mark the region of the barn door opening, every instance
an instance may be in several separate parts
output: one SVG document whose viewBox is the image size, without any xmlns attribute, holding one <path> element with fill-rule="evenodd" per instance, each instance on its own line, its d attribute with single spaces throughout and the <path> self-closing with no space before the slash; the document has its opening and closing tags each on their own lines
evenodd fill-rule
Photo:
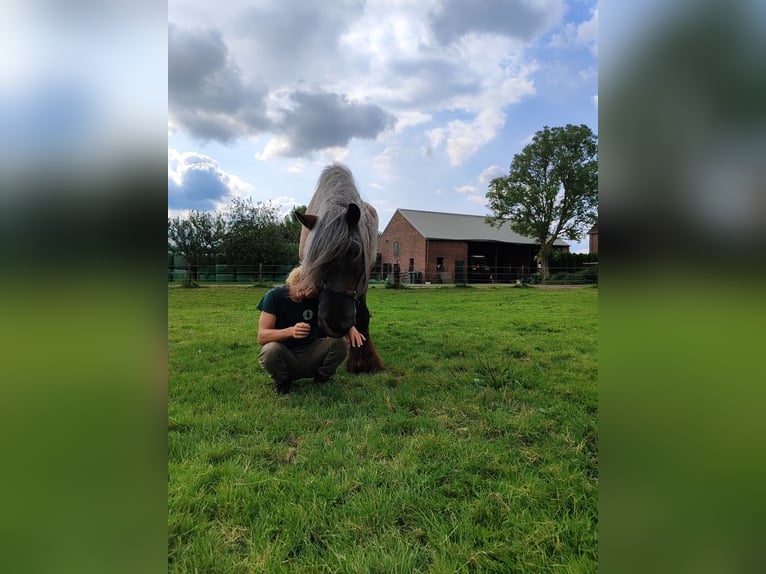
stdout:
<svg viewBox="0 0 766 574">
<path fill-rule="evenodd" d="M 465 264 L 464 260 L 455 260 L 455 283 L 465 284 Z"/>
</svg>

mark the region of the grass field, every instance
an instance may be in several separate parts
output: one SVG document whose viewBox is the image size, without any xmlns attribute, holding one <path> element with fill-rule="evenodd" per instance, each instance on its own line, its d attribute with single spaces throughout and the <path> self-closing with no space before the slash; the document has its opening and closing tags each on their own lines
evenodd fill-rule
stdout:
<svg viewBox="0 0 766 574">
<path fill-rule="evenodd" d="M 371 333 L 387 369 L 375 375 L 351 375 L 341 370 L 329 385 L 315 386 L 310 380 L 300 381 L 287 397 L 274 394 L 258 364 L 256 305 L 266 289 L 250 287 L 214 287 L 194 289 L 169 288 L 168 572 L 240 573 L 259 572 L 439 573 L 470 572 L 596 572 L 598 473 L 597 392 L 598 288 L 555 290 L 511 287 L 372 289 L 367 299 L 373 315 Z"/>
</svg>

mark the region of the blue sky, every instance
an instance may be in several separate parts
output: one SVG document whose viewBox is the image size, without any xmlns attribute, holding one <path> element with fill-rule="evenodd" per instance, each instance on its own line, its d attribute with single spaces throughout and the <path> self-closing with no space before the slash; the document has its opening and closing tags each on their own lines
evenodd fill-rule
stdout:
<svg viewBox="0 0 766 574">
<path fill-rule="evenodd" d="M 598 134 L 597 2 L 573 0 L 387 0 L 310 2 L 305 0 L 234 0 L 222 5 L 198 0 L 170 0 L 168 4 L 168 210 L 171 217 L 192 209 L 221 209 L 235 196 L 277 204 L 285 211 L 309 201 L 320 170 L 331 161 L 342 161 L 352 170 L 363 198 L 377 208 L 382 232 L 397 207 L 481 215 L 488 214 L 484 195 L 491 178 L 507 174 L 513 158 L 544 125 L 586 124 Z M 571 250 L 588 251 L 586 237 Z"/>
</svg>

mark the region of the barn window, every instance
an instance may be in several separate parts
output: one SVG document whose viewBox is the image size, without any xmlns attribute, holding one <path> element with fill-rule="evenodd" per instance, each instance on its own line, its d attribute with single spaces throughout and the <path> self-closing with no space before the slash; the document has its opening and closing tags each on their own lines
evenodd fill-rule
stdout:
<svg viewBox="0 0 766 574">
<path fill-rule="evenodd" d="M 394 256 L 399 256 L 399 242 L 395 240 L 393 248 L 393 252 Z"/>
</svg>

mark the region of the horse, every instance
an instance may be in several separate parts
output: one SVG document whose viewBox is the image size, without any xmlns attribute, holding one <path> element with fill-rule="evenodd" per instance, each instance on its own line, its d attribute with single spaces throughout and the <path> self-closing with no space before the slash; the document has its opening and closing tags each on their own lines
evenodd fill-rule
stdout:
<svg viewBox="0 0 766 574">
<path fill-rule="evenodd" d="M 302 225 L 299 247 L 299 258 L 302 271 L 301 282 L 304 286 L 316 286 L 319 292 L 318 318 L 321 329 L 330 337 L 343 337 L 353 325 L 366 339 L 362 347 L 350 347 L 346 369 L 351 372 L 377 372 L 384 368 L 369 334 L 370 313 L 366 303 L 366 296 L 371 272 L 377 253 L 379 219 L 375 209 L 361 199 L 351 172 L 345 165 L 334 163 L 325 167 L 320 175 L 314 192 L 305 213 L 293 212 Z"/>
</svg>

